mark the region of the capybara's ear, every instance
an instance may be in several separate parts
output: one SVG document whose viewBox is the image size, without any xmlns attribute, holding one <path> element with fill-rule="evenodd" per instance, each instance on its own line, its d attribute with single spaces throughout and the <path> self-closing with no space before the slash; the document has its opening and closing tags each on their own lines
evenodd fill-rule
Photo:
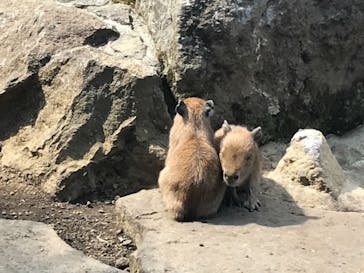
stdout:
<svg viewBox="0 0 364 273">
<path fill-rule="evenodd" d="M 231 127 L 225 119 L 222 125 L 222 128 L 225 134 L 229 132 L 230 130 L 231 132 Z"/>
<path fill-rule="evenodd" d="M 176 113 L 177 113 L 183 117 L 185 117 L 187 114 L 187 108 L 186 104 L 182 101 L 179 101 L 179 102 L 176 107 L 175 109 Z"/>
<path fill-rule="evenodd" d="M 211 117 L 213 115 L 214 105 L 214 104 L 213 100 L 207 100 L 205 104 L 205 113 L 206 117 Z"/>
<path fill-rule="evenodd" d="M 261 141 L 262 137 L 262 132 L 261 127 L 258 127 L 254 129 L 251 132 L 251 133 L 253 137 L 254 141 L 259 142 Z"/>
</svg>

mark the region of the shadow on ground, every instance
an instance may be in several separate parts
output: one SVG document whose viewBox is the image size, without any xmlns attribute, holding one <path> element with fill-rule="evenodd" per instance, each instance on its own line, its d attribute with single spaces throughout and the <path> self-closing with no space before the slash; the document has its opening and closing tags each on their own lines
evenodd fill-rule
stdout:
<svg viewBox="0 0 364 273">
<path fill-rule="evenodd" d="M 264 178 L 261 184 L 261 194 L 258 196 L 263 206 L 259 211 L 249 212 L 246 208 L 230 207 L 223 206 L 216 216 L 203 222 L 218 225 L 246 225 L 252 223 L 264 226 L 275 227 L 279 227 L 293 225 L 298 225 L 303 223 L 309 219 L 318 219 L 315 217 L 306 216 L 304 212 L 293 199 L 289 193 L 278 183 L 272 179 Z"/>
</svg>

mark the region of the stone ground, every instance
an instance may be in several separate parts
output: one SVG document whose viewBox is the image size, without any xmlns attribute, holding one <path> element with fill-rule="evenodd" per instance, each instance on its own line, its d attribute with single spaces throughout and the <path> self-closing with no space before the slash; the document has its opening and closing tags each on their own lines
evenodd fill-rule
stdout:
<svg viewBox="0 0 364 273">
<path fill-rule="evenodd" d="M 125 272 L 104 264 L 94 259 L 87 257 L 83 253 L 72 248 L 59 238 L 54 230 L 49 226 L 45 224 L 36 222 L 19 220 L 8 220 L 0 219 L 0 246 L 0 273 L 12 273 L 25 272 L 34 273 L 86 273 L 120 273 Z"/>
<path fill-rule="evenodd" d="M 131 267 L 131 272 L 194 272 L 205 273 L 221 272 L 238 273 L 247 272 L 251 273 L 274 272 L 328 272 L 364 273 L 364 213 L 341 212 L 316 208 L 300 207 L 291 199 L 286 198 L 287 192 L 282 199 L 282 192 L 264 193 L 260 197 L 263 204 L 261 211 L 251 213 L 244 209 L 236 208 L 223 208 L 217 217 L 202 222 L 177 223 L 169 218 L 161 202 L 161 197 L 158 190 L 144 190 L 134 194 L 121 198 L 115 203 L 120 217 L 119 222 L 124 224 L 125 229 L 136 241 L 137 251 L 133 256 Z"/>
<path fill-rule="evenodd" d="M 130 253 L 134 251 L 135 247 L 128 236 L 125 235 L 122 230 L 118 229 L 116 225 L 116 219 L 114 213 L 114 206 L 112 202 L 92 203 L 88 205 L 61 203 L 54 201 L 36 187 L 33 180 L 26 178 L 21 178 L 18 173 L 11 170 L 0 167 L 0 218 L 16 220 L 28 220 L 46 223 L 52 227 L 57 233 L 67 244 L 91 257 L 110 265 L 128 271 Z M 1 271 L 0 267 L 0 272 L 9 273 L 9 271 Z M 21 270 L 12 272 L 26 272 Z M 4 249 L 0 244 L 0 249 Z"/>
</svg>

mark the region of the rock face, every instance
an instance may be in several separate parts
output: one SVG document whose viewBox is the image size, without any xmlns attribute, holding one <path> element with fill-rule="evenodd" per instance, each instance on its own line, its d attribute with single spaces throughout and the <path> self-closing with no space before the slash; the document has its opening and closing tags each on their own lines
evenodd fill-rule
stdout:
<svg viewBox="0 0 364 273">
<path fill-rule="evenodd" d="M 344 170 L 347 176 L 349 181 L 353 184 L 359 185 L 364 188 L 364 125 L 356 129 L 351 131 L 340 137 L 332 135 L 328 136 L 327 141 L 330 146 L 333 153 L 341 166 Z"/>
<path fill-rule="evenodd" d="M 338 197 L 345 182 L 345 176 L 340 166 L 331 152 L 330 148 L 321 132 L 311 129 L 305 129 L 297 132 L 292 139 L 290 145 L 287 149 L 285 154 L 274 171 L 276 177 L 306 186 L 310 186 L 318 190 L 331 193 L 334 198 Z"/>
<path fill-rule="evenodd" d="M 338 199 L 340 205 L 343 210 L 364 212 L 364 127 L 362 126 L 348 133 L 341 137 L 333 136 L 328 136 L 328 142 L 335 156 L 342 167 L 347 178 L 347 182 L 344 187 L 341 194 Z"/>
<path fill-rule="evenodd" d="M 216 112 L 215 127 L 219 126 L 224 118 L 233 123 L 243 123 L 254 127 L 259 125 L 264 128 L 266 140 L 283 137 L 288 138 L 300 128 L 318 128 L 325 134 L 332 132 L 341 133 L 363 122 L 364 114 L 364 49 L 362 45 L 364 41 L 364 5 L 362 0 L 340 1 L 270 1 L 266 0 L 252 1 L 203 1 L 137 0 L 136 10 L 145 18 L 157 46 L 159 57 L 164 65 L 164 73 L 175 96 L 187 96 L 194 95 L 212 98 L 216 103 Z"/>
<path fill-rule="evenodd" d="M 156 190 L 142 191 L 119 199 L 116 204 L 117 211 L 124 228 L 136 241 L 137 249 L 132 263 L 131 272 L 172 272 L 176 273 L 187 272 L 199 272 L 203 273 L 220 272 L 238 273 L 245 272 L 257 273 L 266 272 L 280 272 L 284 273 L 299 272 L 337 272 L 338 268 L 344 272 L 359 272 L 364 269 L 363 261 L 364 257 L 363 247 L 364 230 L 363 232 L 364 217 L 363 213 L 341 212 L 304 208 L 300 209 L 284 189 L 280 188 L 271 194 L 263 192 L 260 197 L 263 204 L 261 211 L 251 213 L 244 209 L 238 208 L 223 208 L 217 216 L 209 220 L 202 222 L 179 223 L 170 219 L 162 204 L 160 193 Z M 284 200 L 282 193 L 288 197 Z"/>
<path fill-rule="evenodd" d="M 48 1 L 25 0 L 20 6 L 16 0 L 0 2 L 0 55 L 4 56 L 0 63 L 0 140 L 2 144 L 0 163 L 20 170 L 39 179 L 45 189 L 62 200 L 91 199 L 96 193 L 99 197 L 129 193 L 155 183 L 163 158 L 163 149 L 166 145 L 168 125 L 170 121 L 163 97 L 154 46 L 139 18 L 126 5 L 92 6 L 86 11 Z"/>
<path fill-rule="evenodd" d="M 122 273 L 123 271 L 113 268 L 91 258 L 87 257 L 81 252 L 73 249 L 59 238 L 54 230 L 45 224 L 28 221 L 17 221 L 0 219 L 0 252 L 0 273 L 34 272 L 45 273 L 82 273 L 86 272 L 93 273 Z"/>
<path fill-rule="evenodd" d="M 252 126 L 262 125 L 267 140 L 290 136 L 296 129 L 310 126 L 322 129 L 324 133 L 344 131 L 363 121 L 364 105 L 363 77 L 364 73 L 364 15 L 364 6 L 361 0 L 321 2 L 301 1 L 196 1 L 136 0 L 135 7 L 141 18 L 128 6 L 108 0 L 67 0 L 51 1 L 23 0 L 21 6 L 16 0 L 5 0 L 0 3 L 0 147 L 0 163 L 19 170 L 38 179 L 46 191 L 56 195 L 60 200 L 71 200 L 127 194 L 156 184 L 158 173 L 162 165 L 167 144 L 167 134 L 177 97 L 194 95 L 214 99 L 216 103 L 215 127 L 219 127 L 223 119 Z"/>
</svg>

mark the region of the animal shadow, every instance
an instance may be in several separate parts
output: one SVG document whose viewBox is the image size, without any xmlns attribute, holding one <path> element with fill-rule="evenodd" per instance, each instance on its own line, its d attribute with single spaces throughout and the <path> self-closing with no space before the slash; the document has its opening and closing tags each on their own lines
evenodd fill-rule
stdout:
<svg viewBox="0 0 364 273">
<path fill-rule="evenodd" d="M 216 225 L 244 225 L 252 223 L 264 226 L 275 227 L 279 227 L 293 225 L 298 225 L 303 223 L 309 219 L 318 219 L 315 217 L 306 216 L 302 208 L 299 207 L 289 193 L 278 183 L 272 179 L 264 178 L 260 186 L 260 191 L 259 198 L 262 204 L 262 206 L 259 211 L 250 212 L 244 208 L 223 206 L 215 217 L 203 222 Z"/>
</svg>

